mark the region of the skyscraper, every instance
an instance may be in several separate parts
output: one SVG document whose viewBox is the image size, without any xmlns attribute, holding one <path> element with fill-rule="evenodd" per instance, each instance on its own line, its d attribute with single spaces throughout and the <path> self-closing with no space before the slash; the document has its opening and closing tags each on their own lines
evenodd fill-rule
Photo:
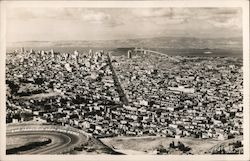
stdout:
<svg viewBox="0 0 250 161">
<path fill-rule="evenodd" d="M 75 60 L 76 64 L 80 63 L 79 62 L 79 52 L 76 50 L 75 49 L 73 56 L 73 57 Z"/>
<path fill-rule="evenodd" d="M 50 52 L 52 58 L 54 58 L 54 50 L 52 48 Z"/>
<path fill-rule="evenodd" d="M 51 54 L 54 54 L 54 50 L 52 48 L 51 50 Z"/>
<path fill-rule="evenodd" d="M 24 47 L 21 48 L 21 53 L 24 53 Z"/>
<path fill-rule="evenodd" d="M 89 57 L 92 57 L 93 56 L 93 52 L 91 48 L 89 51 Z"/>
<path fill-rule="evenodd" d="M 34 52 L 34 50 L 32 49 L 30 49 L 30 54 L 33 54 Z"/>
<path fill-rule="evenodd" d="M 131 50 L 128 50 L 127 56 L 130 60 L 132 56 L 132 54 Z"/>
</svg>

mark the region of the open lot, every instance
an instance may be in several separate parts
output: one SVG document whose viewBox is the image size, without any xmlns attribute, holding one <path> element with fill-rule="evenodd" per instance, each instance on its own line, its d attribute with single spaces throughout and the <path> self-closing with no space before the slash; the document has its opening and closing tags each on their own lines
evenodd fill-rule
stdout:
<svg viewBox="0 0 250 161">
<path fill-rule="evenodd" d="M 107 145 L 115 149 L 116 150 L 125 154 L 138 154 L 142 153 L 146 154 L 150 154 L 155 150 L 161 146 L 165 147 L 163 148 L 168 148 L 170 143 L 173 141 L 178 142 L 178 141 L 182 142 L 185 146 L 187 146 L 191 148 L 190 152 L 193 154 L 204 154 L 206 153 L 214 147 L 225 142 L 231 141 L 237 139 L 242 140 L 242 137 L 237 138 L 223 141 L 214 140 L 210 139 L 204 139 L 184 138 L 177 139 L 165 137 L 150 136 L 148 137 L 126 137 L 106 138 L 101 140 Z"/>
</svg>

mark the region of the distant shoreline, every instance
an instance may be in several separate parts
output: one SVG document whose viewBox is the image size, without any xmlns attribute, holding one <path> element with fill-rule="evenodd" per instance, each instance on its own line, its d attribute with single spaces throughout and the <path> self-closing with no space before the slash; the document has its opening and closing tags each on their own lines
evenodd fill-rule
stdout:
<svg viewBox="0 0 250 161">
<path fill-rule="evenodd" d="M 176 48 L 178 49 L 172 48 L 149 48 L 159 52 L 168 54 L 170 56 L 182 56 L 201 57 L 230 57 L 243 58 L 243 53 L 242 49 L 204 49 L 206 48 L 201 49 L 197 48 L 198 49 L 190 48 L 185 48 L 187 49 L 181 48 Z M 49 50 L 54 49 L 55 52 L 68 53 L 72 53 L 76 50 L 77 50 L 81 53 L 82 52 L 88 53 L 89 49 L 92 49 L 98 51 L 98 50 L 102 50 L 113 51 L 115 55 L 123 55 L 127 54 L 127 50 L 124 49 L 128 48 L 126 49 L 130 49 L 133 47 L 120 47 L 122 48 L 116 47 L 109 47 L 105 48 L 101 47 L 32 47 L 23 47 L 26 48 L 24 49 L 30 51 L 28 50 L 32 49 L 36 51 L 41 50 L 45 50 L 45 51 Z M 6 51 L 8 52 L 6 53 L 10 53 L 17 49 L 18 51 L 21 47 L 7 47 Z M 207 54 L 204 52 L 208 51 L 212 53 Z"/>
</svg>

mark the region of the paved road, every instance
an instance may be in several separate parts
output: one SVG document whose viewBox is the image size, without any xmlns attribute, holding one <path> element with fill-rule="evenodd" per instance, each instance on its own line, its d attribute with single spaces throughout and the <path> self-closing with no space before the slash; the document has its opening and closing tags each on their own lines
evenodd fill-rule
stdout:
<svg viewBox="0 0 250 161">
<path fill-rule="evenodd" d="M 109 53 L 108 56 L 108 63 L 112 72 L 113 79 L 118 93 L 119 93 L 120 99 L 121 100 L 123 104 L 128 105 L 128 100 L 125 94 L 120 82 L 119 81 L 118 76 L 117 76 L 112 64 Z"/>
<path fill-rule="evenodd" d="M 220 146 L 224 146 L 230 143 L 232 143 L 238 141 L 242 141 L 243 140 L 243 136 L 239 135 L 241 136 L 236 136 L 235 138 L 229 139 L 223 141 L 219 141 L 219 143 L 214 146 L 207 151 L 207 153 L 213 153 L 211 152 L 216 151 L 221 148 L 220 147 Z"/>
<path fill-rule="evenodd" d="M 11 137 L 20 137 L 18 136 L 26 137 L 37 136 L 41 136 L 47 138 L 51 138 L 52 142 L 49 144 L 45 146 L 40 147 L 27 151 L 21 153 L 24 154 L 58 154 L 70 148 L 74 147 L 74 146 L 82 141 L 78 136 L 71 134 L 58 132 L 44 131 L 25 131 L 21 132 L 18 132 L 7 134 L 7 139 Z"/>
</svg>

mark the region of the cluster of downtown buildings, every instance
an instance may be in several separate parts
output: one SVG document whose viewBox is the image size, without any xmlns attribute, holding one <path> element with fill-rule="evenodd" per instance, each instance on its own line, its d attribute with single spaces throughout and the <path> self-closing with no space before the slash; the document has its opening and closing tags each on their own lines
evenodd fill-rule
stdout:
<svg viewBox="0 0 250 161">
<path fill-rule="evenodd" d="M 147 53 L 137 53 L 133 51 L 129 51 L 127 56 L 122 55 L 116 56 L 103 51 L 80 53 L 76 51 L 70 54 L 51 51 L 26 51 L 22 50 L 15 53 L 7 54 L 6 67 L 7 102 L 7 114 L 6 119 L 7 123 L 24 122 L 36 118 L 44 121 L 65 126 L 71 126 L 81 129 L 98 137 L 118 136 L 122 135 L 129 136 L 138 136 L 151 135 L 176 137 L 212 138 L 222 140 L 243 134 L 243 83 L 242 60 L 235 58 L 197 57 L 177 57 L 171 58 L 167 56 Z"/>
</svg>

